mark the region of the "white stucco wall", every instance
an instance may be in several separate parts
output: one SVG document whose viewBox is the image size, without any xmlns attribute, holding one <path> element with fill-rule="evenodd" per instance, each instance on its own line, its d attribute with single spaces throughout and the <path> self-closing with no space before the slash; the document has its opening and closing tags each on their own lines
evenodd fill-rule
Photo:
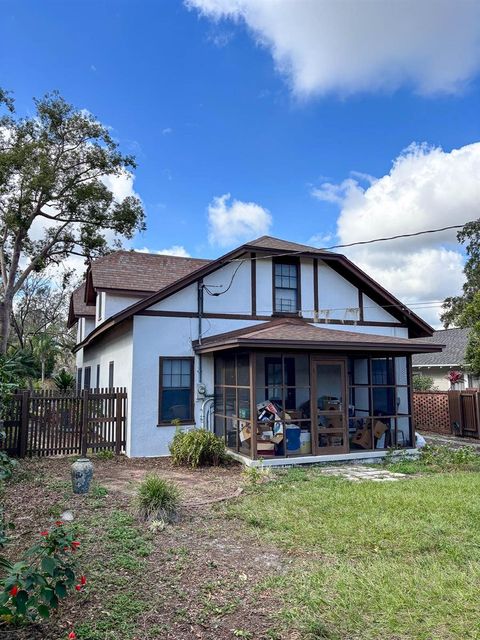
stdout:
<svg viewBox="0 0 480 640">
<path fill-rule="evenodd" d="M 222 294 L 218 296 L 213 296 L 205 292 L 203 305 L 205 313 L 216 313 L 223 314 L 227 313 L 244 314 L 251 314 L 251 262 L 248 260 L 242 263 L 234 262 L 225 266 L 204 278 L 204 285 L 213 293 L 218 293 Z M 231 287 L 227 290 L 231 282 Z"/>
<path fill-rule="evenodd" d="M 77 366 L 91 367 L 91 385 L 96 387 L 96 376 L 97 364 L 100 364 L 100 387 L 109 387 L 109 362 L 114 361 L 114 387 L 125 387 L 127 391 L 127 455 L 129 455 L 128 442 L 130 434 L 131 416 L 132 383 L 133 327 L 133 321 L 127 321 L 112 330 L 92 346 L 84 348 L 81 353 L 77 354 Z"/>
<path fill-rule="evenodd" d="M 104 320 L 121 311 L 142 299 L 140 296 L 120 295 L 108 292 L 104 292 L 104 311 L 103 320 Z"/>
<path fill-rule="evenodd" d="M 173 294 L 148 308 L 151 310 L 173 311 L 190 312 L 194 313 L 197 311 L 198 299 L 198 287 L 197 283 L 194 283 Z"/>
<path fill-rule="evenodd" d="M 327 329 L 332 329 L 344 331 L 351 331 L 364 334 L 370 334 L 394 337 L 408 338 L 408 329 L 403 327 L 379 326 L 364 326 L 329 323 L 315 324 L 315 326 Z"/>
<path fill-rule="evenodd" d="M 319 290 L 318 294 L 319 306 L 318 310 L 320 318 L 328 318 L 350 320 L 359 320 L 359 297 L 358 288 L 353 285 L 327 265 L 323 263 L 319 263 L 318 270 L 318 284 Z"/>
<path fill-rule="evenodd" d="M 398 320 L 379 305 L 366 295 L 363 296 L 364 316 L 364 321 L 385 322 L 398 322 Z"/>
<path fill-rule="evenodd" d="M 272 285 L 272 259 L 260 259 L 256 261 L 256 285 L 257 315 L 271 315 L 272 313 L 273 300 Z"/>
<path fill-rule="evenodd" d="M 131 417 L 130 440 L 128 448 L 128 456 L 156 456 L 169 455 L 168 446 L 175 432 L 175 427 L 167 426 L 158 426 L 159 356 L 194 356 L 192 341 L 198 338 L 198 318 L 136 316 L 134 320 L 133 337 L 134 344 L 133 355 L 133 379 L 131 399 Z M 213 319 L 204 319 L 202 331 L 204 337 L 261 323 L 243 320 Z M 207 386 L 207 394 L 213 394 L 213 356 L 202 356 L 202 382 Z M 203 397 L 195 399 L 195 424 L 199 426 Z M 195 360 L 195 387 L 200 382 L 199 371 L 199 356 Z"/>
</svg>

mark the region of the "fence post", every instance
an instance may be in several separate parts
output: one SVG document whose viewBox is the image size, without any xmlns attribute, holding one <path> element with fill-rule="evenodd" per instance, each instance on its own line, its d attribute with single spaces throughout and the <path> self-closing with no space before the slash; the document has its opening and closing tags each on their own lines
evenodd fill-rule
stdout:
<svg viewBox="0 0 480 640">
<path fill-rule="evenodd" d="M 117 391 L 116 394 L 116 417 L 115 441 L 115 451 L 116 455 L 120 455 L 121 451 L 122 429 L 122 394 Z"/>
<path fill-rule="evenodd" d="M 88 443 L 88 400 L 89 392 L 87 388 L 82 391 L 82 419 L 81 426 L 82 430 L 81 447 L 81 457 L 86 457 L 87 453 Z"/>
<path fill-rule="evenodd" d="M 21 395 L 21 411 L 19 433 L 19 448 L 18 452 L 19 458 L 25 458 L 27 448 L 29 415 L 28 408 L 29 404 L 30 392 L 28 391 L 23 391 Z"/>
</svg>

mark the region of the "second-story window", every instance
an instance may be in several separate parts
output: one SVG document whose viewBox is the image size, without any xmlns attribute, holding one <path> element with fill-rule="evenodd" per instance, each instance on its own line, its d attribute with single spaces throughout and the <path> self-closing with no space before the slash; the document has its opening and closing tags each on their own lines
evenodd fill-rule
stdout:
<svg viewBox="0 0 480 640">
<path fill-rule="evenodd" d="M 299 309 L 299 264 L 292 262 L 274 262 L 274 313 L 296 313 Z"/>
</svg>

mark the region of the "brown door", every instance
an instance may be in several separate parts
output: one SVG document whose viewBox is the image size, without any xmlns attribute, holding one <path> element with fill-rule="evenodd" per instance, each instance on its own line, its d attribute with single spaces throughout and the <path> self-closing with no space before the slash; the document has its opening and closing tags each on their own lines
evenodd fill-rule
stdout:
<svg viewBox="0 0 480 640">
<path fill-rule="evenodd" d="M 348 451 L 348 439 L 347 428 L 348 422 L 346 412 L 347 401 L 346 388 L 346 361 L 342 359 L 328 359 L 312 358 L 312 418 L 314 445 L 313 452 L 316 455 L 343 453 Z"/>
</svg>

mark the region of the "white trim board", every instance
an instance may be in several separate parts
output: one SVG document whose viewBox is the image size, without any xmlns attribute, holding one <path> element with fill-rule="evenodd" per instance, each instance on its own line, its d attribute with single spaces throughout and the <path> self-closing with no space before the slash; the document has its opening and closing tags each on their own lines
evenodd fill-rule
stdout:
<svg viewBox="0 0 480 640">
<path fill-rule="evenodd" d="M 227 451 L 228 455 L 249 467 L 284 467 L 288 466 L 312 464 L 353 461 L 366 462 L 378 462 L 387 456 L 388 451 L 362 451 L 351 453 L 334 454 L 313 456 L 300 456 L 292 458 L 268 458 L 254 460 L 242 455 L 231 451 Z M 414 448 L 400 450 L 407 455 L 413 457 L 417 455 L 418 450 Z"/>
</svg>

